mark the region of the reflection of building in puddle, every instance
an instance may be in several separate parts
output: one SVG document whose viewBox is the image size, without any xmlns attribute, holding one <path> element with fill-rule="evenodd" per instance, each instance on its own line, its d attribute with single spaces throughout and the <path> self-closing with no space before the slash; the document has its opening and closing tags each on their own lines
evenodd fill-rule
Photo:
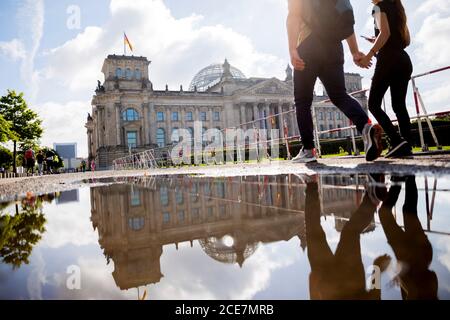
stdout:
<svg viewBox="0 0 450 320">
<path fill-rule="evenodd" d="M 77 189 L 73 190 L 60 192 L 60 196 L 56 199 L 56 204 L 58 205 L 62 204 L 75 202 L 79 202 L 79 190 Z"/>
<path fill-rule="evenodd" d="M 224 263 L 243 265 L 245 261 L 256 251 L 259 244 L 290 240 L 295 237 L 299 237 L 302 248 L 306 247 L 304 224 L 305 187 L 295 176 L 274 176 L 270 177 L 248 177 L 212 179 L 200 178 L 151 178 L 131 179 L 128 184 L 115 184 L 91 189 L 92 221 L 94 228 L 98 228 L 100 244 L 108 260 L 113 259 L 115 267 L 113 276 L 117 285 L 122 289 L 128 289 L 159 282 L 162 276 L 160 268 L 160 260 L 163 245 L 175 244 L 178 249 L 178 243 L 198 241 L 206 254 L 215 260 Z M 337 186 L 326 186 L 322 185 L 323 213 L 327 215 L 341 213 L 349 216 L 357 207 L 360 193 L 347 185 Z"/>
</svg>

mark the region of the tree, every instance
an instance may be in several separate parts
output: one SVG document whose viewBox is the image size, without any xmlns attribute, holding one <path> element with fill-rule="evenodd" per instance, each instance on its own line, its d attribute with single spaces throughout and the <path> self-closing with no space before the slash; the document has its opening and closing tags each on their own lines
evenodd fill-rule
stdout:
<svg viewBox="0 0 450 320">
<path fill-rule="evenodd" d="M 22 141 L 39 139 L 42 136 L 43 130 L 41 126 L 43 120 L 40 120 L 35 112 L 28 108 L 27 104 L 23 97 L 23 93 L 18 94 L 14 91 L 8 90 L 7 95 L 0 98 L 0 114 L 10 125 L 9 132 L 10 130 L 9 140 L 12 140 L 14 145 L 13 154 L 13 171 L 17 173 L 16 166 L 17 142 Z"/>
<path fill-rule="evenodd" d="M 22 201 L 22 209 L 20 212 L 16 203 L 16 214 L 14 215 L 0 213 L 0 257 L 4 263 L 11 264 L 15 270 L 23 264 L 28 264 L 34 246 L 40 241 L 45 230 L 45 226 L 46 220 L 42 211 L 42 200 L 38 198 L 31 198 Z"/>
<path fill-rule="evenodd" d="M 13 160 L 12 152 L 5 148 L 0 146 L 0 167 L 7 169 L 11 167 Z"/>
<path fill-rule="evenodd" d="M 0 142 L 5 142 L 12 139 L 14 136 L 12 133 L 10 129 L 11 127 L 11 123 L 4 119 L 2 115 L 0 113 Z"/>
</svg>

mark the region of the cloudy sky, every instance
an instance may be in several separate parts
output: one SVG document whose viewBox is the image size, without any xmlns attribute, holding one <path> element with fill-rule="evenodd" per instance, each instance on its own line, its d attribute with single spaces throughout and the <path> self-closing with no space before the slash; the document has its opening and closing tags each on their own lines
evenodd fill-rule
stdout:
<svg viewBox="0 0 450 320">
<path fill-rule="evenodd" d="M 94 0 L 1 0 L 0 8 L 0 94 L 5 94 L 7 89 L 23 91 L 30 106 L 38 112 L 44 121 L 45 133 L 41 143 L 51 145 L 55 142 L 78 142 L 78 156 L 87 156 L 86 136 L 84 126 L 87 114 L 91 109 L 90 102 L 98 79 L 104 80 L 100 71 L 104 58 L 109 54 L 123 54 L 122 32 L 126 32 L 135 48 L 135 55 L 143 55 L 151 59 L 150 76 L 155 88 L 162 89 L 166 84 L 175 89 L 182 83 L 186 88 L 197 71 L 207 65 L 227 59 L 248 76 L 276 77 L 284 79 L 284 70 L 289 60 L 285 30 L 285 20 L 287 12 L 287 0 Z M 409 50 L 417 73 L 450 64 L 450 2 L 446 0 L 404 0 L 414 41 Z M 448 110 L 450 98 L 450 77 L 448 72 L 428 78 L 421 79 L 418 84 L 423 93 L 429 111 Z M 357 22 L 357 35 L 372 35 L 373 23 L 370 16 L 372 2 L 368 0 L 353 1 Z M 346 67 L 349 72 L 360 72 L 364 77 L 364 85 L 368 88 L 373 70 L 361 71 L 347 59 Z M 371 47 L 361 40 L 361 48 L 366 51 Z M 410 111 L 414 110 L 410 99 Z M 76 20 L 78 13 L 81 20 Z"/>
</svg>

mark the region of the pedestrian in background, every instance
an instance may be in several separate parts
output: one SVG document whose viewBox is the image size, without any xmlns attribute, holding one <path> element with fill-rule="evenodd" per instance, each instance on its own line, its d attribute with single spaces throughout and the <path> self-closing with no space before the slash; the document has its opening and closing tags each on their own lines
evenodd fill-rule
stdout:
<svg viewBox="0 0 450 320">
<path fill-rule="evenodd" d="M 43 171 L 43 166 L 45 158 L 43 153 L 42 150 L 40 150 L 37 155 L 36 158 L 38 166 L 38 174 L 41 175 L 42 175 Z"/>
</svg>

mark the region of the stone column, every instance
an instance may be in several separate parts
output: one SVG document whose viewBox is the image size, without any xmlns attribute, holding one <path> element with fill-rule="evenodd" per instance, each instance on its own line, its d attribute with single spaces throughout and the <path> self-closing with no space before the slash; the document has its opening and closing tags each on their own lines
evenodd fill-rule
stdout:
<svg viewBox="0 0 450 320">
<path fill-rule="evenodd" d="M 292 111 L 292 112 L 288 114 L 288 115 L 290 119 L 292 130 L 292 134 L 295 135 L 299 135 L 299 131 L 296 119 L 295 113 Z M 293 110 L 295 109 L 295 105 L 292 103 L 290 103 L 289 106 L 290 110 Z"/>
<path fill-rule="evenodd" d="M 214 128 L 214 124 L 213 117 L 214 108 L 213 107 L 209 107 L 208 109 L 209 117 L 209 129 L 210 129 Z"/>
<path fill-rule="evenodd" d="M 245 107 L 246 105 L 245 103 L 241 103 L 240 106 L 240 124 L 242 124 L 246 122 L 247 122 L 246 117 L 246 111 Z"/>
<path fill-rule="evenodd" d="M 253 119 L 255 122 L 258 118 L 259 119 L 258 105 L 259 104 L 255 103 L 253 105 Z M 252 127 L 255 126 L 256 128 L 260 128 L 259 123 L 259 121 L 251 125 Z"/>
<path fill-rule="evenodd" d="M 156 116 L 155 107 L 153 103 L 149 104 L 149 122 L 150 126 L 149 129 L 150 135 L 149 140 L 149 144 L 156 143 L 156 135 L 157 125 Z"/>
<path fill-rule="evenodd" d="M 172 127 L 172 108 L 170 107 L 166 107 L 166 114 L 168 115 L 166 119 L 166 144 L 171 143 Z"/>
<path fill-rule="evenodd" d="M 120 107 L 120 103 L 116 103 L 115 105 L 116 115 L 116 145 L 118 145 L 118 146 L 122 145 L 121 140 L 121 120 Z"/>
<path fill-rule="evenodd" d="M 279 125 L 280 133 L 280 137 L 284 137 L 284 123 L 283 104 L 278 103 L 278 113 L 280 113 L 279 117 L 278 115 Z"/>
<path fill-rule="evenodd" d="M 186 109 L 187 108 L 183 107 L 182 106 L 180 114 L 181 118 L 180 123 L 181 121 L 181 128 L 179 129 L 186 129 Z"/>
<path fill-rule="evenodd" d="M 144 126 L 144 130 L 143 130 L 145 138 L 143 139 L 142 140 L 142 144 L 149 145 L 150 143 L 150 133 L 149 114 L 149 105 L 148 103 L 144 103 L 143 106 L 142 111 L 144 119 L 143 120 Z"/>
<path fill-rule="evenodd" d="M 270 116 L 270 103 L 265 103 L 264 106 L 264 108 L 266 120 L 265 119 L 267 133 L 267 137 L 268 139 L 271 138 L 271 131 L 270 131 L 272 128 L 272 120 Z"/>
</svg>

